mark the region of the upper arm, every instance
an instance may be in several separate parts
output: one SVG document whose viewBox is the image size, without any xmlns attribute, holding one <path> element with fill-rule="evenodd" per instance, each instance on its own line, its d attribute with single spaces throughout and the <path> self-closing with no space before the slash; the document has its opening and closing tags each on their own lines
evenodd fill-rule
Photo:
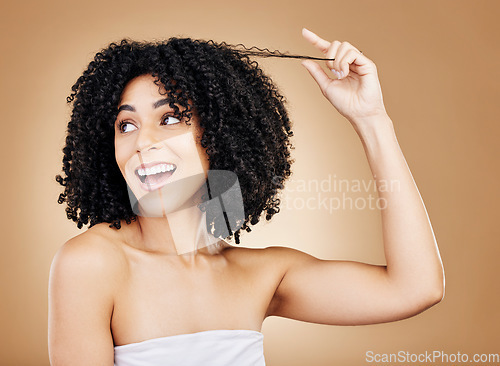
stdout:
<svg viewBox="0 0 500 366">
<path fill-rule="evenodd" d="M 439 301 L 428 294 L 419 293 L 418 289 L 405 288 L 389 280 L 385 266 L 349 261 L 322 260 L 297 250 L 289 248 L 274 247 L 276 257 L 281 258 L 279 262 L 284 274 L 282 279 L 276 290 L 268 311 L 268 316 L 280 316 L 315 323 L 335 325 L 355 325 L 379 323 L 403 319 L 417 314 Z"/>
<path fill-rule="evenodd" d="M 110 325 L 113 308 L 113 290 L 117 284 L 118 279 L 115 261 L 102 239 L 92 236 L 86 237 L 82 234 L 68 241 L 59 249 L 54 258 L 51 266 L 49 280 L 49 357 L 52 366 L 67 365 L 81 365 L 112 366 L 114 362 L 114 348 Z"/>
</svg>

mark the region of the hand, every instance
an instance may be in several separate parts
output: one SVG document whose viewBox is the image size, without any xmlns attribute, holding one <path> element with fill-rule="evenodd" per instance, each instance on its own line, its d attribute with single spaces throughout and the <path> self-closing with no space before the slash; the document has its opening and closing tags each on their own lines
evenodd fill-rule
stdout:
<svg viewBox="0 0 500 366">
<path fill-rule="evenodd" d="M 348 42 L 328 42 L 305 28 L 301 31 L 303 36 L 325 55 L 325 58 L 336 59 L 332 61 L 326 61 L 326 65 L 334 73 L 338 72 L 336 79 L 330 78 L 317 63 L 311 60 L 304 60 L 302 64 L 317 82 L 323 94 L 341 114 L 345 117 L 356 127 L 368 123 L 371 118 L 375 116 L 387 115 L 383 102 L 382 94 L 375 64 Z"/>
</svg>

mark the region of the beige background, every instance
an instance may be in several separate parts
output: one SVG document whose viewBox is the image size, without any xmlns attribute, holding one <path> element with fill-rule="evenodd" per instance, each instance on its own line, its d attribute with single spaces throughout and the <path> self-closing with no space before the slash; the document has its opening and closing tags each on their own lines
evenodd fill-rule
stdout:
<svg viewBox="0 0 500 366">
<path fill-rule="evenodd" d="M 499 353 L 500 292 L 498 282 L 498 265 L 500 237 L 498 180 L 499 176 L 499 25 L 500 3 L 496 1 L 327 1 L 313 0 L 294 3 L 287 1 L 94 1 L 2 2 L 0 12 L 0 71 L 2 199 L 0 272 L 1 276 L 0 365 L 48 365 L 47 344 L 47 286 L 50 261 L 60 245 L 80 232 L 56 202 L 61 189 L 53 177 L 60 172 L 65 131 L 69 113 L 65 100 L 78 76 L 99 49 L 124 37 L 142 40 L 180 35 L 320 56 L 300 35 L 304 26 L 331 40 L 349 41 L 377 64 L 386 107 L 394 123 L 399 142 L 425 202 L 439 244 L 447 276 L 446 300 L 416 317 L 394 323 L 355 327 L 338 327 L 305 323 L 281 318 L 268 318 L 263 324 L 266 360 L 269 366 L 322 365 L 364 365 L 366 351 L 381 353 L 404 351 L 415 353 L 438 350 L 450 353 Z M 294 180 L 336 178 L 369 180 L 371 176 L 363 148 L 351 125 L 328 103 L 299 61 L 274 59 L 259 62 L 274 79 L 287 98 L 295 129 Z M 379 212 L 372 210 L 314 210 L 286 208 L 268 224 L 258 224 L 253 233 L 242 236 L 242 245 L 256 247 L 272 245 L 290 246 L 326 259 L 347 259 L 384 264 Z M 286 192 L 293 203 L 317 193 Z M 334 198 L 340 193 L 331 191 L 324 194 Z"/>
</svg>

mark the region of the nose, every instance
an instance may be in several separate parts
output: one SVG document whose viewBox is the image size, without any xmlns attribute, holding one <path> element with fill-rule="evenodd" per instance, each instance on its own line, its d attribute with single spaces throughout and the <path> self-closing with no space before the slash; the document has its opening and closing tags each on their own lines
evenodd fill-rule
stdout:
<svg viewBox="0 0 500 366">
<path fill-rule="evenodd" d="M 150 149 L 155 148 L 157 148 L 153 146 L 159 141 L 158 138 L 157 134 L 154 130 L 154 127 L 150 127 L 143 125 L 145 126 L 142 126 L 138 134 L 138 136 L 136 142 L 136 146 L 137 152 L 139 152 L 147 148 Z"/>
</svg>

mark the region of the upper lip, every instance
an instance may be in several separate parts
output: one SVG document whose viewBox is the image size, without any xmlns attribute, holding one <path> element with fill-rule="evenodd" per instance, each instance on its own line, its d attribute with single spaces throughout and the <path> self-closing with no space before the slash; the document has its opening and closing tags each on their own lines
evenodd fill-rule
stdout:
<svg viewBox="0 0 500 366">
<path fill-rule="evenodd" d="M 170 162 L 158 161 L 154 161 L 156 162 L 151 162 L 142 164 L 138 166 L 135 170 L 136 173 L 139 169 L 144 169 L 151 168 L 157 165 L 161 165 L 166 164 L 174 165 L 175 168 L 176 166 L 176 164 Z"/>
</svg>

